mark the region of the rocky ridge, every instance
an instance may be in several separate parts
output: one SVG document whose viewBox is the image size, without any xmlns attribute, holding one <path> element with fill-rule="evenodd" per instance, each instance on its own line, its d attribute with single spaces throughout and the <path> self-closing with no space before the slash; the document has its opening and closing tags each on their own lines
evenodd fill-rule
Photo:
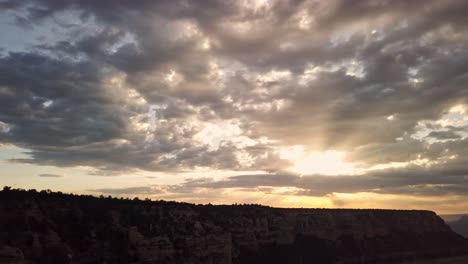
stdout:
<svg viewBox="0 0 468 264">
<path fill-rule="evenodd" d="M 8 189 L 0 192 L 0 263 L 206 263 L 392 263 L 459 255 L 468 253 L 467 240 L 452 231 L 439 216 L 429 211 L 323 209 L 285 209 L 254 205 L 217 206 L 158 201 L 122 200 L 124 199 L 70 195 L 60 193 L 12 190 Z"/>
</svg>

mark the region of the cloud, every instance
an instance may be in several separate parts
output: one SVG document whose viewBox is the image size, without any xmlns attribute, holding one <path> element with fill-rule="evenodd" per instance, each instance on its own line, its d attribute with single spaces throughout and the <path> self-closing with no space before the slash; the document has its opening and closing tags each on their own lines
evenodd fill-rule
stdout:
<svg viewBox="0 0 468 264">
<path fill-rule="evenodd" d="M 51 174 L 39 174 L 39 177 L 43 177 L 54 178 L 59 178 L 64 177 L 63 175 Z"/>
<path fill-rule="evenodd" d="M 443 139 L 441 140 L 448 139 L 460 139 L 461 137 L 461 136 L 452 131 L 433 131 L 429 133 L 428 137 L 432 137 L 438 139 Z"/>
<path fill-rule="evenodd" d="M 224 189 L 233 188 L 256 189 L 259 187 L 295 187 L 297 195 L 316 196 L 332 195 L 334 193 L 357 193 L 368 192 L 384 194 L 400 194 L 422 196 L 432 196 L 453 194 L 462 195 L 468 195 L 468 183 L 466 178 L 467 170 L 453 170 L 448 166 L 435 166 L 427 167 L 415 165 L 403 168 L 395 168 L 376 170 L 360 175 L 339 175 L 335 176 L 323 175 L 306 175 L 302 176 L 291 174 L 265 174 L 232 176 L 222 180 L 203 179 L 189 180 L 182 184 L 182 186 L 194 188 L 201 188 Z"/>
<path fill-rule="evenodd" d="M 157 194 L 161 192 L 157 189 L 150 186 L 139 186 L 137 187 L 117 188 L 110 188 L 96 189 L 90 190 L 88 191 L 101 193 L 105 194 L 122 195 L 128 194 L 133 195 L 141 194 L 139 195 L 146 194 Z"/>
<path fill-rule="evenodd" d="M 463 1 L 396 1 L 388 2 L 362 1 L 358 3 L 345 1 L 268 1 L 258 7 L 244 2 L 208 1 L 199 2 L 175 1 L 74 1 L 31 0 L 27 1 L 3 1 L 0 6 L 1 13 L 46 34 L 40 39 L 31 39 L 27 49 L 14 51 L 3 47 L 0 63 L 0 144 L 12 144 L 29 150 L 28 158 L 12 160 L 16 162 L 64 167 L 90 166 L 100 175 L 115 175 L 136 170 L 171 172 L 184 172 L 198 169 L 239 171 L 239 175 L 222 180 L 194 180 L 166 187 L 168 193 L 187 193 L 195 188 L 208 190 L 233 188 L 296 187 L 298 195 L 322 196 L 337 193 L 367 192 L 422 195 L 449 194 L 466 195 L 467 156 L 466 116 L 460 114 L 446 126 L 443 119 L 455 105 L 468 106 L 467 74 L 468 56 L 467 3 Z M 317 175 L 301 176 L 284 173 L 295 161 L 281 159 L 281 149 L 301 145 L 306 152 L 335 150 L 347 153 L 346 160 L 361 169 L 373 169 L 362 174 L 330 176 Z M 159 188 L 101 189 L 103 193 L 152 193 Z M 423 122 L 434 123 L 423 136 L 418 137 Z M 264 171 L 266 175 L 242 175 L 243 171 Z M 151 119 L 149 109 L 157 109 L 156 119 Z M 400 163 L 403 168 L 386 169 Z"/>
<path fill-rule="evenodd" d="M 157 194 L 162 192 L 150 186 L 141 186 L 139 187 L 116 188 L 112 188 L 94 189 L 88 191 L 102 193 L 104 194 L 121 195 L 140 195 Z"/>
<path fill-rule="evenodd" d="M 261 193 L 271 195 L 286 195 L 320 197 L 326 197 L 336 206 L 344 206 L 348 204 L 346 200 L 335 194 L 355 194 L 370 193 L 382 195 L 399 195 L 411 197 L 446 197 L 450 196 L 463 197 L 468 195 L 468 184 L 466 176 L 468 172 L 465 167 L 458 168 L 449 162 L 432 165 L 414 165 L 398 168 L 391 168 L 374 170 L 358 175 L 299 175 L 286 173 L 264 174 L 238 175 L 220 179 L 215 179 L 207 177 L 201 178 L 190 178 L 179 184 L 142 186 L 137 188 L 100 189 L 91 191 L 95 192 L 119 194 L 140 194 L 149 195 L 158 194 L 162 197 L 177 199 L 190 197 L 196 194 L 209 194 L 215 197 L 221 193 L 231 193 L 240 191 L 247 193 Z"/>
</svg>

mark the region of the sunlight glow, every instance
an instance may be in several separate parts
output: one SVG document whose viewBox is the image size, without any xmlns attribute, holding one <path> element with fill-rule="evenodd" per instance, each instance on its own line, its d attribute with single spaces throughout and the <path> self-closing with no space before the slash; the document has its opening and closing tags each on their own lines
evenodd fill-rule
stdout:
<svg viewBox="0 0 468 264">
<path fill-rule="evenodd" d="M 330 150 L 322 152 L 316 152 L 305 154 L 303 146 L 295 146 L 288 149 L 282 150 L 280 154 L 282 158 L 289 160 L 294 164 L 289 168 L 292 172 L 304 175 L 311 174 L 334 175 L 348 175 L 355 174 L 359 171 L 352 164 L 343 161 L 345 154 L 344 152 Z"/>
<path fill-rule="evenodd" d="M 202 48 L 205 50 L 209 50 L 211 46 L 210 40 L 207 38 L 203 41 L 202 46 Z"/>
<path fill-rule="evenodd" d="M 172 69 L 166 75 L 164 79 L 169 86 L 171 87 L 176 86 L 181 82 L 184 80 L 184 76 Z"/>
</svg>

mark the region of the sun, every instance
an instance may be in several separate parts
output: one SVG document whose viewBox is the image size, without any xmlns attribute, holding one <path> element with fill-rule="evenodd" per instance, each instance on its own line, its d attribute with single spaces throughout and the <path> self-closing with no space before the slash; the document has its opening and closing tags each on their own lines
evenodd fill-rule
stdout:
<svg viewBox="0 0 468 264">
<path fill-rule="evenodd" d="M 325 175 L 347 175 L 356 174 L 357 170 L 352 163 L 345 162 L 344 159 L 346 153 L 341 151 L 329 150 L 321 152 L 317 152 L 305 153 L 303 146 L 295 146 L 281 152 L 281 157 L 292 162 L 294 164 L 288 169 L 292 172 L 302 175 L 318 174 Z"/>
</svg>

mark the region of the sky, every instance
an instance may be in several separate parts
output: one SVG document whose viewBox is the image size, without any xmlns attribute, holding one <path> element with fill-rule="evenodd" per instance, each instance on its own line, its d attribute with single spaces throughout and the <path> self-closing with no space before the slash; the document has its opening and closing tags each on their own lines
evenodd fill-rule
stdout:
<svg viewBox="0 0 468 264">
<path fill-rule="evenodd" d="M 134 197 L 214 204 L 257 203 L 280 207 L 425 209 L 444 214 L 467 213 L 468 204 L 468 1 L 395 0 L 347 1 L 255 0 L 251 1 L 125 0 L 0 0 L 0 184 L 19 188 L 31 188 L 96 195 Z"/>
</svg>

